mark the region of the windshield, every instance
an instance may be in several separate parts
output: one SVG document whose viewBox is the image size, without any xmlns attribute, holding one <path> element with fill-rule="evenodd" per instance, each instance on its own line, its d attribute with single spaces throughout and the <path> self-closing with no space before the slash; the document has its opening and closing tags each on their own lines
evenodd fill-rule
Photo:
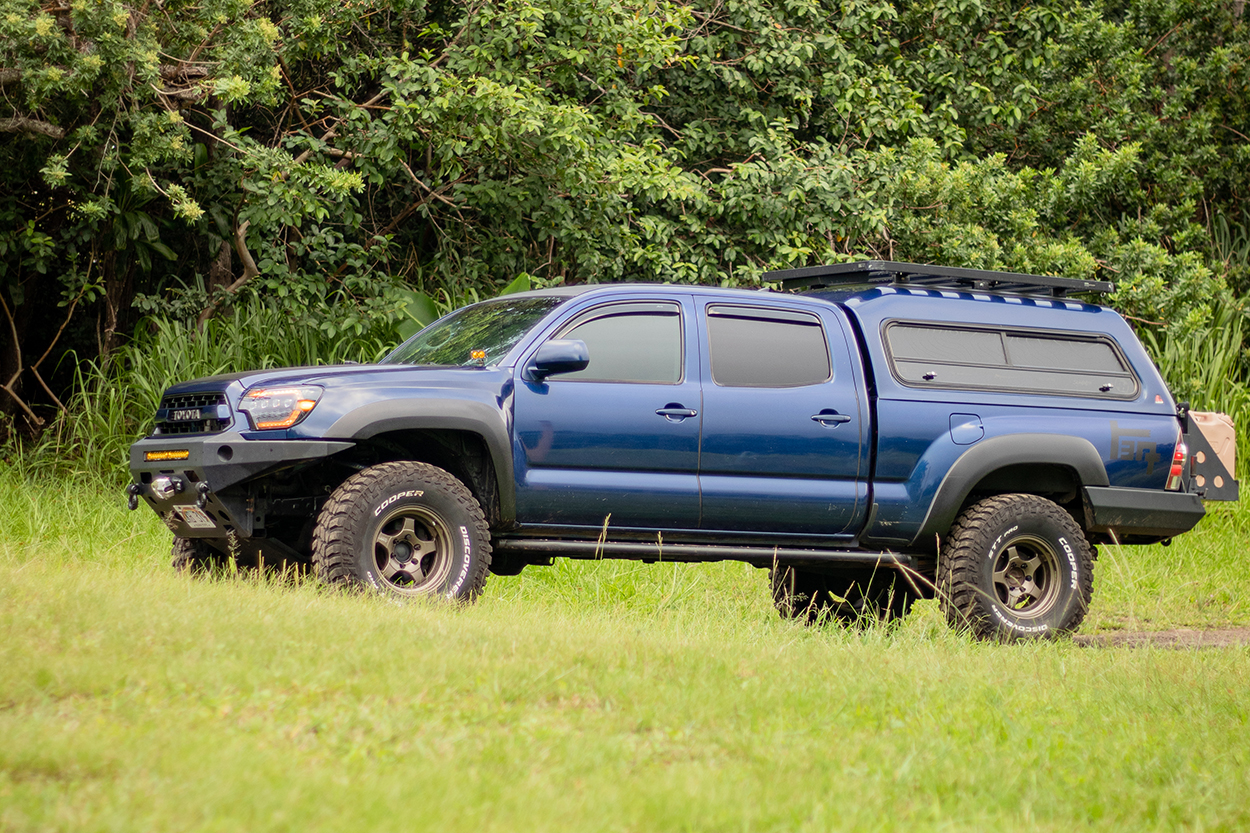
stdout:
<svg viewBox="0 0 1250 833">
<path fill-rule="evenodd" d="M 451 366 L 490 365 L 500 362 L 533 325 L 568 298 L 548 297 L 502 298 L 465 307 L 426 327 L 381 360 L 385 364 L 405 364 Z"/>
</svg>

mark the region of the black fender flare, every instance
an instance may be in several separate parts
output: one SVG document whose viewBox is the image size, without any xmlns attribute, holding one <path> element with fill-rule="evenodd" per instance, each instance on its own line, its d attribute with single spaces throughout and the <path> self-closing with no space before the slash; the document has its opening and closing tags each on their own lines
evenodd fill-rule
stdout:
<svg viewBox="0 0 1250 833">
<path fill-rule="evenodd" d="M 952 464 L 939 486 L 919 531 L 911 542 L 914 547 L 947 532 L 967 497 L 977 483 L 994 471 L 1012 465 L 1031 464 L 1069 467 L 1075 472 L 1081 486 L 1109 486 L 1109 480 L 1102 456 L 1088 439 L 1068 435 L 1029 433 L 998 436 L 976 443 Z"/>
<path fill-rule="evenodd" d="M 474 434 L 482 438 L 493 462 L 499 499 L 500 518 L 505 522 L 514 521 L 516 508 L 515 487 L 510 430 L 506 415 L 495 404 L 467 399 L 438 398 L 434 399 L 401 399 L 380 401 L 366 404 L 343 415 L 326 431 L 327 436 L 360 441 L 393 431 L 433 429 L 456 430 Z"/>
</svg>

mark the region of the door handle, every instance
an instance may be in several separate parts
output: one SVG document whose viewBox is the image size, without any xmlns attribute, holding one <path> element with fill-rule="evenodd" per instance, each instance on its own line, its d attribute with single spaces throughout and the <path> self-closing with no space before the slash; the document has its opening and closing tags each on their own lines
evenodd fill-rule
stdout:
<svg viewBox="0 0 1250 833">
<path fill-rule="evenodd" d="M 851 421 L 851 417 L 848 415 L 839 414 L 831 410 L 827 409 L 819 413 L 812 415 L 811 419 L 820 423 L 826 427 L 835 427 L 839 424 Z"/>
<path fill-rule="evenodd" d="M 669 403 L 664 407 L 656 410 L 655 413 L 670 421 L 679 422 L 689 417 L 697 416 L 697 411 L 683 406 L 679 403 Z"/>
</svg>

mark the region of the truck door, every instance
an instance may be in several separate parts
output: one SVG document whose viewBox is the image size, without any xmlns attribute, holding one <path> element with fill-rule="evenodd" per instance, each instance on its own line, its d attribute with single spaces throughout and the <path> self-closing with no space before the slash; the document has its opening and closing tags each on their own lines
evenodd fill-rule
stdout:
<svg viewBox="0 0 1250 833">
<path fill-rule="evenodd" d="M 585 370 L 552 376 L 537 384 L 523 379 L 524 360 L 518 365 L 514 401 L 514 458 L 517 462 L 517 512 L 522 524 L 568 524 L 600 528 L 607 521 L 611 528 L 697 529 L 699 516 L 698 459 L 702 404 L 698 366 L 698 343 L 689 299 L 609 301 L 578 312 L 551 333 L 551 338 L 576 339 L 586 342 L 591 362 Z"/>
<path fill-rule="evenodd" d="M 748 304 L 699 300 L 702 341 L 707 345 L 701 365 L 703 384 L 703 433 L 700 468 L 703 529 L 731 531 L 779 531 L 834 536 L 853 534 L 865 510 L 869 427 L 857 362 L 852 360 L 853 341 L 836 311 L 768 303 Z"/>
</svg>

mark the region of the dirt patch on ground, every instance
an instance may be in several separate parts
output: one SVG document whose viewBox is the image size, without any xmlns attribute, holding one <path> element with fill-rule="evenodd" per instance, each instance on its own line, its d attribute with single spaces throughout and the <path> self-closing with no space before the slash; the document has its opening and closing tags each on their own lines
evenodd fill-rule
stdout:
<svg viewBox="0 0 1250 833">
<path fill-rule="evenodd" d="M 1176 629 L 1147 632 L 1117 632 L 1089 635 L 1077 635 L 1073 637 L 1074 642 L 1085 647 L 1143 647 L 1148 646 L 1177 649 L 1191 649 L 1250 645 L 1250 627 L 1205 630 L 1187 629 Z"/>
</svg>

